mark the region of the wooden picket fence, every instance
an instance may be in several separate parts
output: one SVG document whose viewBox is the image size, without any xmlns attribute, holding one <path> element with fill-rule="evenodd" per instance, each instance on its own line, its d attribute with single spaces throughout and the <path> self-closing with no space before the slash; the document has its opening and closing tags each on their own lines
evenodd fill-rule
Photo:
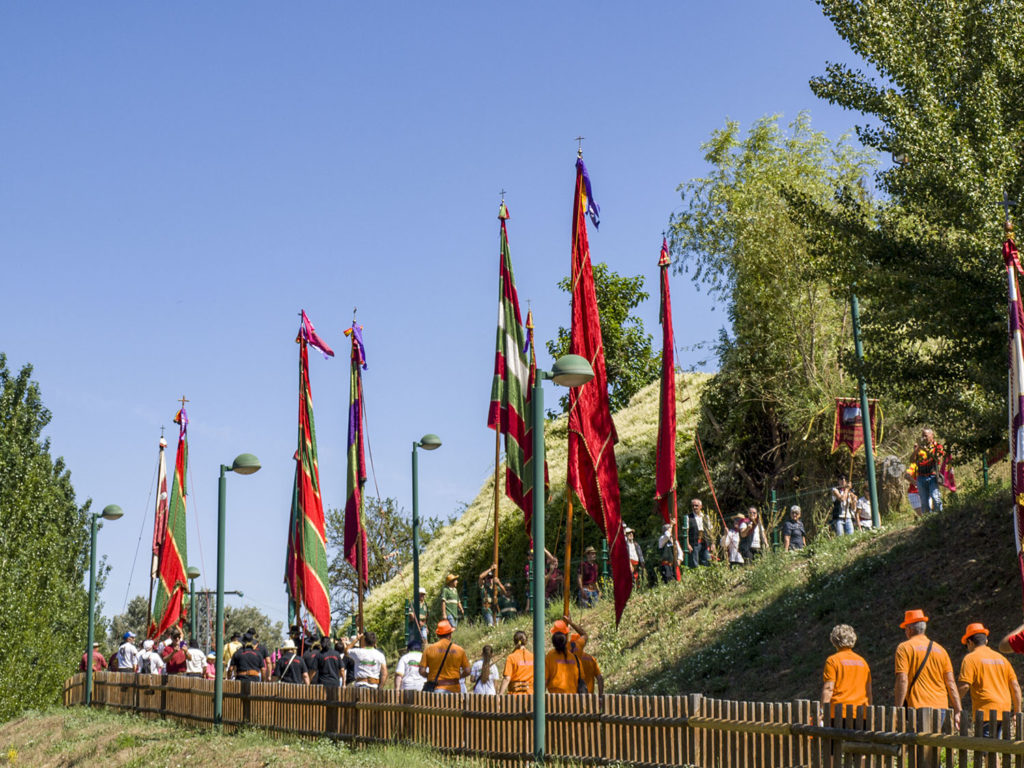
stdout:
<svg viewBox="0 0 1024 768">
<path fill-rule="evenodd" d="M 965 716 L 955 733 L 950 712 L 929 709 L 911 710 L 883 706 L 859 707 L 855 715 L 823 721 L 819 702 L 741 702 L 712 699 L 702 696 L 546 695 L 546 749 L 549 760 L 582 765 L 695 766 L 702 768 L 846 768 L 939 768 L 1024 768 L 1024 720 L 1020 714 L 982 722 Z M 525 765 L 532 761 L 532 696 L 441 695 L 430 693 L 224 681 L 223 725 L 227 731 L 242 726 L 315 738 L 327 738 L 357 744 L 414 743 L 451 755 L 474 756 L 502 766 Z M 188 723 L 213 724 L 213 682 L 197 678 L 100 672 L 94 676 L 93 705 Z M 65 683 L 64 704 L 70 706 L 84 702 L 85 674 L 80 672 Z M 993 737 L 982 737 L 986 725 Z"/>
</svg>

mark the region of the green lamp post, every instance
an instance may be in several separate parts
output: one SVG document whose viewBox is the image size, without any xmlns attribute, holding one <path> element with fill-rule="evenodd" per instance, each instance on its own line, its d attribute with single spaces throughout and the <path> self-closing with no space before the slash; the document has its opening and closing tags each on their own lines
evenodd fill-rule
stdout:
<svg viewBox="0 0 1024 768">
<path fill-rule="evenodd" d="M 216 657 L 215 662 L 214 725 L 219 727 L 222 721 L 224 642 L 224 604 L 225 572 L 224 568 L 226 523 L 226 472 L 231 471 L 241 475 L 248 475 L 257 472 L 262 465 L 254 454 L 244 453 L 237 456 L 230 467 L 225 465 L 220 466 L 218 493 L 218 531 L 217 554 L 217 585 L 215 631 Z"/>
<path fill-rule="evenodd" d="M 200 570 L 194 566 L 189 566 L 186 570 L 186 574 L 190 582 L 190 604 L 189 608 L 190 624 L 190 643 L 198 638 L 197 604 L 195 586 L 195 580 L 200 577 Z"/>
<path fill-rule="evenodd" d="M 545 505 L 544 493 L 535 490 L 544 488 L 545 445 L 544 440 L 544 414 L 542 380 L 551 379 L 555 384 L 568 387 L 579 387 L 590 381 L 595 374 L 587 359 L 571 353 L 556 360 L 551 371 L 537 370 L 532 394 L 533 420 L 533 489 L 532 535 L 533 539 L 532 589 L 534 674 L 534 715 L 533 719 L 534 757 L 537 763 L 543 762 L 545 751 L 545 657 L 544 637 L 545 601 L 544 597 Z"/>
<path fill-rule="evenodd" d="M 98 521 L 101 517 L 106 520 L 116 520 L 123 516 L 123 511 L 118 505 L 108 505 L 99 513 L 91 514 L 90 519 L 91 524 L 90 539 L 90 571 L 89 594 L 89 609 L 87 627 L 85 703 L 87 707 L 91 705 L 93 689 L 93 650 L 95 626 L 96 579 L 97 561 L 97 541 Z"/>
<path fill-rule="evenodd" d="M 419 619 L 419 592 L 420 588 L 419 569 L 419 526 L 418 503 L 418 464 L 417 447 L 428 451 L 432 451 L 442 446 L 441 440 L 436 434 L 427 433 L 418 441 L 412 443 L 412 540 L 413 556 L 413 615 Z"/>
</svg>

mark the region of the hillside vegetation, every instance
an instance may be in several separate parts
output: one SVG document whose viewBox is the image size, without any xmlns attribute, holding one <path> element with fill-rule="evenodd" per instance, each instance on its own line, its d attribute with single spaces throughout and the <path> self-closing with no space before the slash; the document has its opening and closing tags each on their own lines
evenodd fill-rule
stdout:
<svg viewBox="0 0 1024 768">
<path fill-rule="evenodd" d="M 859 634 L 857 649 L 871 664 L 876 702 L 892 701 L 894 650 L 904 637 L 898 626 L 906 609 L 922 607 L 930 618 L 929 635 L 949 651 L 957 670 L 965 651 L 959 640 L 967 623 L 981 620 L 998 638 L 1020 623 L 1022 600 L 1009 514 L 1010 500 L 1005 489 L 958 499 L 951 497 L 944 512 L 919 523 L 906 516 L 887 521 L 885 531 L 838 538 L 822 536 L 801 553 L 770 553 L 748 568 L 729 570 L 723 563 L 684 574 L 683 581 L 635 592 L 617 629 L 610 601 L 573 613 L 593 637 L 588 647 L 602 665 L 608 692 L 677 694 L 694 692 L 736 700 L 781 700 L 818 697 L 824 660 L 832 651 L 827 635 L 836 623 L 851 623 Z M 512 630 L 530 631 L 528 616 L 491 630 L 478 624 L 458 629 L 456 636 L 474 659 L 485 642 L 502 655 L 510 651 Z M 1018 673 L 1024 675 L 1024 664 L 1015 656 Z"/>
</svg>

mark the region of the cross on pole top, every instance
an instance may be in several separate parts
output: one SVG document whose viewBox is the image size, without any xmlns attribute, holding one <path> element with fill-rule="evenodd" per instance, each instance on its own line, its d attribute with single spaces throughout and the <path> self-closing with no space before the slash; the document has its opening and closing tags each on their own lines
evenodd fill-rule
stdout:
<svg viewBox="0 0 1024 768">
<path fill-rule="evenodd" d="M 503 187 L 500 192 L 501 196 L 501 201 L 503 205 L 505 200 L 506 191 Z"/>
<path fill-rule="evenodd" d="M 578 136 L 574 139 L 578 142 L 578 157 L 582 157 L 582 143 L 586 138 L 582 136 Z"/>
<path fill-rule="evenodd" d="M 1007 192 L 1003 191 L 1003 198 L 999 205 L 1004 208 L 1006 222 L 1010 222 L 1010 208 L 1017 205 L 1017 202 L 1010 199 Z"/>
<path fill-rule="evenodd" d="M 180 399 L 181 404 L 183 409 L 186 403 L 191 401 L 187 400 L 185 396 L 183 395 Z"/>
</svg>

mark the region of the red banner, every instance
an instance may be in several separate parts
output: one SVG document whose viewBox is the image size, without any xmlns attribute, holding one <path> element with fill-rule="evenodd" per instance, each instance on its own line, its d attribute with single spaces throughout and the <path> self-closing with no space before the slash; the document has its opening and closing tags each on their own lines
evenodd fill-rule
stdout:
<svg viewBox="0 0 1024 768">
<path fill-rule="evenodd" d="M 835 420 L 832 450 L 833 454 L 840 446 L 846 445 L 851 454 L 855 454 L 864 444 L 863 419 L 861 404 L 859 398 L 836 398 Z M 873 453 L 877 453 L 878 435 L 878 428 L 876 400 L 870 399 L 868 404 L 871 427 L 872 444 L 874 449 Z"/>
</svg>

